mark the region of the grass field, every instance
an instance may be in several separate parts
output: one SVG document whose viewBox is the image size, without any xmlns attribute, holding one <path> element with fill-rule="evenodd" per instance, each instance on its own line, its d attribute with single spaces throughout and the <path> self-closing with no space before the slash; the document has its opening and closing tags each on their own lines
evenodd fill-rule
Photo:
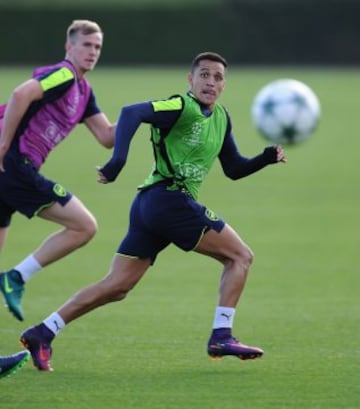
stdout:
<svg viewBox="0 0 360 409">
<path fill-rule="evenodd" d="M 359 181 L 358 158 L 360 149 L 358 88 L 360 77 L 359 70 L 283 69 L 234 69 L 228 74 L 228 86 L 221 101 L 232 113 L 234 131 L 242 154 L 253 156 L 267 145 L 253 129 L 249 113 L 252 100 L 259 88 L 274 78 L 291 77 L 306 82 L 318 95 L 322 105 L 322 118 L 319 128 L 310 140 L 296 147 L 286 148 L 288 164 L 274 166 L 238 182 L 226 180 L 217 164 L 213 169 L 200 194 L 200 199 L 230 223 L 255 251 L 255 261 L 235 319 L 235 334 L 246 342 L 263 347 L 266 355 L 260 360 L 245 363 L 232 358 L 215 361 L 208 359 L 205 348 L 215 309 L 220 268 L 215 262 L 194 254 L 186 254 L 169 247 L 126 301 L 101 308 L 67 327 L 54 343 L 53 373 L 39 373 L 29 364 L 15 376 L 1 381 L 1 408 L 60 409 L 136 409 L 336 409 L 359 408 L 359 268 L 356 264 L 359 250 Z M 102 277 L 127 227 L 127 212 L 137 186 L 149 172 L 152 160 L 147 127 L 140 128 L 133 143 L 127 166 L 114 184 L 104 186 L 96 183 L 95 165 L 103 165 L 111 153 L 101 149 L 82 126 L 51 155 L 42 171 L 76 193 L 96 215 L 100 226 L 97 237 L 84 248 L 41 272 L 28 284 L 23 303 L 26 314 L 26 323 L 16 322 L 4 308 L 0 310 L 1 354 L 12 353 L 20 348 L 17 340 L 22 330 L 46 317 L 77 289 Z M 121 105 L 153 98 L 160 98 L 186 90 L 187 68 L 173 69 L 99 69 L 90 75 L 99 103 L 112 120 L 116 121 Z M 9 268 L 31 252 L 54 227 L 40 220 L 28 221 L 21 216 L 16 216 L 1 258 L 1 269 Z M 30 70 L 5 68 L 0 71 L 0 100 L 5 101 L 16 84 L 28 77 Z"/>
</svg>

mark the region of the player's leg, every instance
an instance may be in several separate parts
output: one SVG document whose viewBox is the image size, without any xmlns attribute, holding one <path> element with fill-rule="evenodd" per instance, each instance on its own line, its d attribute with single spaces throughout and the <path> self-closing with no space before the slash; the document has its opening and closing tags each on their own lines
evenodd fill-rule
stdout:
<svg viewBox="0 0 360 409">
<path fill-rule="evenodd" d="M 218 348 L 215 355 L 234 355 L 242 359 L 251 359 L 262 355 L 263 351 L 259 348 L 246 346 L 235 339 L 231 333 L 233 318 L 236 306 L 245 284 L 249 268 L 253 258 L 252 251 L 230 226 L 226 225 L 216 214 L 191 198 L 191 196 L 179 190 L 168 190 L 166 186 L 159 184 L 148 192 L 144 197 L 150 197 L 152 206 L 146 206 L 145 218 L 150 229 L 186 251 L 193 250 L 214 258 L 223 264 L 223 272 L 220 284 L 220 291 L 219 301 L 214 322 L 214 334 L 217 338 L 211 337 L 211 344 L 216 346 L 207 351 L 214 356 L 213 349 Z"/>
<path fill-rule="evenodd" d="M 235 308 L 245 285 L 249 269 L 253 259 L 253 253 L 249 247 L 229 225 L 225 225 L 221 232 L 217 232 L 212 229 L 205 233 L 195 250 L 196 252 L 213 257 L 222 263 L 224 267 L 220 283 L 219 294 L 219 305 L 227 307 Z"/>
<path fill-rule="evenodd" d="M 23 320 L 23 312 L 20 304 L 25 283 L 37 272 L 43 267 L 63 257 L 84 244 L 93 237 L 97 229 L 96 220 L 81 202 L 63 187 L 59 184 L 41 175 L 29 161 L 25 161 L 13 153 L 8 156 L 6 167 L 6 172 L 0 174 L 0 226 L 4 227 L 9 225 L 12 214 L 16 211 L 31 219 L 36 215 L 63 226 L 62 230 L 53 234 L 46 239 L 35 252 L 31 254 L 11 269 L 0 274 L 0 286 L 10 311 L 18 320 Z"/>
<path fill-rule="evenodd" d="M 65 256 L 80 247 L 86 244 L 96 234 L 97 228 L 97 223 L 95 218 L 80 200 L 73 195 L 69 202 L 63 206 L 56 202 L 51 206 L 41 211 L 38 216 L 49 221 L 56 223 L 63 226 L 63 228 L 49 236 L 33 254 L 39 264 L 43 267 Z"/>
<path fill-rule="evenodd" d="M 208 342 L 208 354 L 214 358 L 229 355 L 237 356 L 241 359 L 253 359 L 262 356 L 263 351 L 259 348 L 246 345 L 237 340 L 232 334 L 233 321 L 236 307 L 245 285 L 249 269 L 253 259 L 253 254 L 251 250 L 248 246 L 229 225 L 225 225 L 221 231 L 209 230 L 202 238 L 195 250 L 197 252 L 214 258 L 223 264 L 223 269 L 219 287 L 219 299 L 215 314 L 212 333 Z"/>
<path fill-rule="evenodd" d="M 130 215 L 130 221 L 129 230 L 125 238 L 120 245 L 107 274 L 103 279 L 78 292 L 56 311 L 49 316 L 40 324 L 26 330 L 21 337 L 21 341 L 31 352 L 34 364 L 38 369 L 47 371 L 51 370 L 50 361 L 52 350 L 51 343 L 53 339 L 62 329 L 69 322 L 104 304 L 124 299 L 128 292 L 134 287 L 154 261 L 158 252 L 169 244 L 168 242 L 156 237 L 142 226 L 142 215 L 140 201 L 137 197 L 133 203 Z"/>
<path fill-rule="evenodd" d="M 108 274 L 101 280 L 81 290 L 72 297 L 56 312 L 52 314 L 40 324 L 28 329 L 22 334 L 20 339 L 23 344 L 31 353 L 34 365 L 38 370 L 48 371 L 52 370 L 50 363 L 52 351 L 51 343 L 54 338 L 63 328 L 68 323 L 98 307 L 111 302 L 119 301 L 125 298 L 128 292 L 137 284 L 151 264 L 151 259 L 144 259 L 130 258 L 119 255 L 115 255 Z"/>
<path fill-rule="evenodd" d="M 24 284 L 36 273 L 44 267 L 61 258 L 87 243 L 95 234 L 97 229 L 96 221 L 94 217 L 78 198 L 72 196 L 66 204 L 62 205 L 57 202 L 39 212 L 38 216 L 49 221 L 56 223 L 64 227 L 60 230 L 50 235 L 40 246 L 40 247 L 9 271 L 0 274 L 0 288 L 6 300 L 9 310 L 17 319 L 22 321 L 24 317 L 23 311 L 21 305 L 21 301 L 24 290 Z"/>
<path fill-rule="evenodd" d="M 20 304 L 22 295 L 24 290 L 23 281 L 20 276 L 18 272 L 14 270 L 11 270 L 7 272 L 0 273 L 0 291 L 3 295 L 7 306 L 10 312 L 12 312 L 17 319 L 22 320 L 23 316 L 22 310 Z M 3 248 L 7 235 L 9 227 L 0 227 L 0 250 Z"/>
<path fill-rule="evenodd" d="M 120 255 L 115 255 L 108 273 L 103 279 L 92 285 L 82 290 L 76 294 L 57 311 L 66 324 L 75 319 L 100 306 L 112 302 L 123 300 L 127 294 L 139 281 L 143 276 L 151 264 L 151 259 L 146 259 L 130 258 Z"/>
<path fill-rule="evenodd" d="M 0 227 L 0 253 L 5 243 L 8 232 L 8 227 Z"/>
</svg>

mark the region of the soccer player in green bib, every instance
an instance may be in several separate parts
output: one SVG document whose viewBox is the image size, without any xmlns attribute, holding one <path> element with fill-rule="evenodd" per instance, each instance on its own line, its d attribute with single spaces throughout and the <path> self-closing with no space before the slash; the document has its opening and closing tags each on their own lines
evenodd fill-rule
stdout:
<svg viewBox="0 0 360 409">
<path fill-rule="evenodd" d="M 243 290 L 253 258 L 253 251 L 228 224 L 198 201 L 199 189 L 215 160 L 219 159 L 225 175 L 234 180 L 247 176 L 273 163 L 287 162 L 281 146 L 269 146 L 260 154 L 252 158 L 245 157 L 239 153 L 234 139 L 230 117 L 225 108 L 217 102 L 225 86 L 227 62 L 220 54 L 205 51 L 194 58 L 188 78 L 191 89 L 183 95 L 176 95 L 164 100 L 150 101 L 123 107 L 117 124 L 113 154 L 106 165 L 98 169 L 98 181 L 104 184 L 115 181 L 126 162 L 131 141 L 141 123 L 150 124 L 154 158 L 154 164 L 150 174 L 141 186 L 131 206 L 128 232 L 120 244 L 105 278 L 77 293 L 55 312 L 46 318 L 43 322 L 28 329 L 21 336 L 21 341 L 31 352 L 34 364 L 40 370 L 51 370 L 50 362 L 53 339 L 68 323 L 100 306 L 111 302 L 123 300 L 139 281 L 154 262 L 158 254 L 171 243 L 186 251 L 193 251 L 212 258 L 221 263 L 222 267 L 218 303 L 216 307 L 212 330 L 207 345 L 209 357 L 218 358 L 229 355 L 245 360 L 261 357 L 264 353 L 261 348 L 246 345 L 234 336 L 232 330 L 236 306 Z"/>
</svg>

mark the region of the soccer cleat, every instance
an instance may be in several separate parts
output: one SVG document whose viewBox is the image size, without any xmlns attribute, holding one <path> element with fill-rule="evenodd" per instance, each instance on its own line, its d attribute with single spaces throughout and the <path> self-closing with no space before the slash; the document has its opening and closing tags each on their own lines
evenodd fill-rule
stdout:
<svg viewBox="0 0 360 409">
<path fill-rule="evenodd" d="M 33 363 L 36 368 L 41 371 L 52 371 L 53 369 L 50 364 L 50 361 L 52 354 L 51 342 L 54 336 L 51 332 L 44 324 L 41 324 L 30 328 L 23 332 L 21 336 L 20 341 L 24 346 L 24 347 L 30 351 L 32 357 Z"/>
<path fill-rule="evenodd" d="M 19 369 L 29 360 L 30 356 L 30 355 L 29 351 L 22 351 L 15 354 L 7 356 L 1 356 L 0 359 L 0 378 L 2 378 L 13 374 Z"/>
<path fill-rule="evenodd" d="M 19 272 L 15 270 L 9 270 L 11 271 L 0 273 L 0 289 L 3 294 L 9 310 L 18 320 L 23 321 L 24 317 L 21 305 L 21 300 L 24 289 L 24 283 L 21 277 Z"/>
<path fill-rule="evenodd" d="M 219 330 L 215 330 L 209 340 L 207 350 L 208 353 L 212 359 L 220 359 L 224 356 L 228 355 L 237 357 L 242 360 L 246 360 L 259 358 L 263 355 L 264 351 L 258 347 L 248 346 L 242 343 L 234 337 L 232 336 L 230 331 L 224 331 L 224 328 Z"/>
</svg>

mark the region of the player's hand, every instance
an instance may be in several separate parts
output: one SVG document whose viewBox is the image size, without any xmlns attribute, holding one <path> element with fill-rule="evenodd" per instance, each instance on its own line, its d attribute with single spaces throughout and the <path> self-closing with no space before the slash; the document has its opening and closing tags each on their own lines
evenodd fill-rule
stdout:
<svg viewBox="0 0 360 409">
<path fill-rule="evenodd" d="M 286 163 L 287 161 L 283 150 L 281 146 L 279 145 L 272 145 L 266 147 L 263 152 L 264 158 L 267 162 L 269 164 L 273 164 L 281 162 Z"/>
<path fill-rule="evenodd" d="M 276 145 L 277 157 L 277 161 L 280 162 L 287 163 L 287 160 L 284 152 L 282 147 L 280 145 Z"/>
<path fill-rule="evenodd" d="M 110 183 L 109 182 L 106 178 L 102 173 L 100 169 L 102 168 L 100 166 L 96 166 L 97 174 L 98 172 L 98 177 L 97 182 L 104 184 Z"/>
</svg>

